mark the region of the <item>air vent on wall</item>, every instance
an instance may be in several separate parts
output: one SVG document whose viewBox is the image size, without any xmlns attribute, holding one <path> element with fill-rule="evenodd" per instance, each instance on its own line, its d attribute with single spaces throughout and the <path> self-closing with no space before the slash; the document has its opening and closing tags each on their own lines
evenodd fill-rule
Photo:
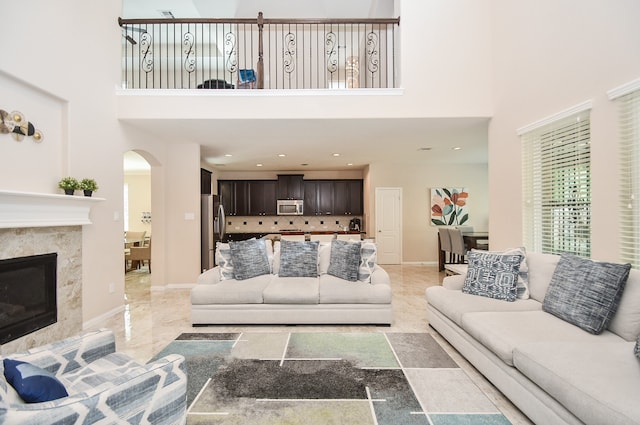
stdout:
<svg viewBox="0 0 640 425">
<path fill-rule="evenodd" d="M 175 17 L 171 11 L 169 10 L 159 10 L 159 11 L 163 18 L 174 19 Z"/>
</svg>

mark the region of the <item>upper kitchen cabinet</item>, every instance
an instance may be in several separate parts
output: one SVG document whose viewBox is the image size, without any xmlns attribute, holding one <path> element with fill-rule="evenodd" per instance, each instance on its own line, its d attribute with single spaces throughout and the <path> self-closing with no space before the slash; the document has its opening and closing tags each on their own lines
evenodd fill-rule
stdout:
<svg viewBox="0 0 640 425">
<path fill-rule="evenodd" d="M 335 180 L 333 186 L 333 215 L 363 215 L 363 185 L 362 180 Z"/>
<path fill-rule="evenodd" d="M 200 193 L 203 194 L 211 194 L 212 192 L 212 172 L 201 168 L 201 189 Z"/>
<path fill-rule="evenodd" d="M 277 199 L 304 199 L 304 188 L 303 175 L 278 175 L 277 186 Z"/>
<path fill-rule="evenodd" d="M 238 181 L 230 180 L 220 180 L 218 183 L 218 192 L 221 198 L 221 201 L 225 211 L 225 214 L 231 216 L 243 216 L 248 215 L 249 211 L 248 204 L 248 182 L 239 180 Z"/>
<path fill-rule="evenodd" d="M 277 181 L 271 180 L 257 180 L 248 182 L 248 194 L 249 206 L 248 204 L 249 215 L 254 216 L 261 216 L 276 215 L 277 211 L 276 206 Z"/>
<path fill-rule="evenodd" d="M 334 188 L 333 180 L 306 180 L 304 183 L 304 214 L 309 216 L 314 215 L 333 215 Z"/>
</svg>

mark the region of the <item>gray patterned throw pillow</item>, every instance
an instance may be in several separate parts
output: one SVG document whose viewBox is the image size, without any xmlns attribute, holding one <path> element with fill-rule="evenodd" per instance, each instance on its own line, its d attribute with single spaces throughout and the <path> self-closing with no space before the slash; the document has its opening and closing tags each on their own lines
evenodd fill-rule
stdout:
<svg viewBox="0 0 640 425">
<path fill-rule="evenodd" d="M 330 261 L 327 273 L 328 274 L 345 280 L 354 282 L 358 280 L 358 272 L 360 264 L 361 254 L 361 243 L 333 239 L 331 242 L 331 248 Z"/>
<path fill-rule="evenodd" d="M 233 265 L 233 272 L 235 280 L 245 280 L 254 277 L 270 273 L 270 268 L 265 241 L 263 240 L 250 239 L 245 241 L 229 242 L 231 254 L 231 258 Z"/>
<path fill-rule="evenodd" d="M 640 336 L 638 336 L 634 349 L 634 353 L 640 360 Z"/>
<path fill-rule="evenodd" d="M 567 254 L 562 254 L 553 275 L 542 305 L 543 310 L 579 327 L 584 330 L 593 334 L 600 334 L 606 327 L 615 314 L 631 268 L 630 264 L 618 264 L 594 261 Z"/>
<path fill-rule="evenodd" d="M 319 241 L 292 241 L 282 240 L 280 250 L 280 260 L 279 277 L 318 277 L 318 251 Z"/>
<path fill-rule="evenodd" d="M 522 255 L 518 253 L 509 254 L 475 251 L 471 251 L 468 256 L 468 269 L 463 286 L 462 292 L 511 302 L 516 300 L 517 294 L 517 287 L 520 264 L 522 260 Z"/>
</svg>

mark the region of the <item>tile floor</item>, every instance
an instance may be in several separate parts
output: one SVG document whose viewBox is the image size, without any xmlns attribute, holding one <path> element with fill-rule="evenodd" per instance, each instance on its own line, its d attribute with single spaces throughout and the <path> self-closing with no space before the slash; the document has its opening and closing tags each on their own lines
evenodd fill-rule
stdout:
<svg viewBox="0 0 640 425">
<path fill-rule="evenodd" d="M 150 286 L 150 273 L 144 268 L 127 273 L 125 280 L 125 308 L 124 312 L 107 320 L 102 326 L 115 330 L 117 349 L 126 353 L 145 363 L 182 333 L 199 332 L 336 332 L 397 332 L 402 333 L 429 332 L 444 349 L 471 378 L 473 382 L 500 409 L 513 425 L 528 425 L 533 424 L 481 375 L 454 349 L 428 325 L 426 318 L 426 303 L 424 292 L 427 287 L 440 284 L 444 274 L 437 271 L 437 266 L 413 265 L 384 265 L 392 280 L 394 315 L 394 323 L 391 327 L 361 326 L 226 326 L 191 327 L 190 322 L 189 289 L 171 289 L 163 291 L 151 291 Z"/>
</svg>

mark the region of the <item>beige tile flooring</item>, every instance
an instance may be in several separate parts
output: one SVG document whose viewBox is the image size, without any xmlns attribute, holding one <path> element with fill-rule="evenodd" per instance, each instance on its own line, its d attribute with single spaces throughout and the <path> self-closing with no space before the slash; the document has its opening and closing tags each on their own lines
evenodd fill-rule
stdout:
<svg viewBox="0 0 640 425">
<path fill-rule="evenodd" d="M 428 326 L 426 318 L 426 302 L 424 292 L 427 287 L 440 284 L 445 273 L 438 272 L 436 266 L 416 265 L 384 265 L 391 278 L 393 294 L 394 322 L 391 327 L 379 326 L 220 326 L 192 327 L 190 323 L 189 289 L 172 289 L 164 291 L 150 291 L 150 273 L 144 268 L 127 273 L 125 280 L 125 312 L 107 320 L 102 326 L 115 330 L 117 349 L 130 355 L 142 362 L 146 362 L 180 334 L 186 332 L 241 332 L 250 331 L 267 332 L 271 331 L 306 332 L 320 331 L 349 332 L 430 332 L 456 362 L 468 373 L 474 382 L 503 412 L 513 425 L 528 425 L 532 423 L 480 374 L 434 330 Z"/>
</svg>

